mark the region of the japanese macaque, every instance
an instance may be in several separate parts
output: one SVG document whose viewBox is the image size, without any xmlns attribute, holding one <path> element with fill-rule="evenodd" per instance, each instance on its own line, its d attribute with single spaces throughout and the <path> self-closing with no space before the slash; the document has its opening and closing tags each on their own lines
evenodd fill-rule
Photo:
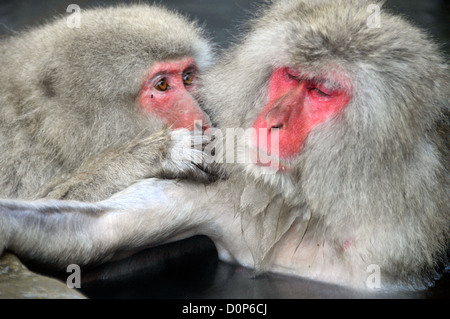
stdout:
<svg viewBox="0 0 450 319">
<path fill-rule="evenodd" d="M 63 267 L 73 263 L 84 265 L 106 261 L 127 250 L 153 246 L 198 234 L 208 235 L 214 242 L 222 259 L 261 271 L 278 272 L 358 288 L 372 287 L 422 288 L 432 284 L 446 264 L 450 230 L 448 132 L 448 119 L 450 86 L 449 69 L 435 44 L 425 33 L 400 17 L 381 10 L 379 27 L 369 23 L 374 1 L 328 1 L 286 0 L 269 3 L 251 23 L 250 31 L 203 78 L 202 98 L 213 120 L 223 131 L 212 131 L 216 141 L 203 149 L 209 160 L 235 162 L 223 164 L 228 177 L 206 186 L 196 182 L 152 179 L 139 182 L 106 200 L 95 203 L 52 201 L 0 201 L 0 245 L 20 255 Z M 240 150 L 228 147 L 237 138 L 226 133 L 227 128 L 246 132 L 244 157 L 252 160 L 240 163 L 229 153 Z"/>
<path fill-rule="evenodd" d="M 195 121 L 205 128 L 210 125 L 208 116 L 200 109 L 196 99 L 199 70 L 204 69 L 213 62 L 211 46 L 200 28 L 179 15 L 155 6 L 135 5 L 137 6 L 109 8 L 81 11 L 79 28 L 71 27 L 67 17 L 0 42 L 0 179 L 0 197 L 27 199 L 43 197 L 95 201 L 107 198 L 138 180 L 154 176 L 171 178 L 187 176 L 207 181 L 208 175 L 187 158 L 183 158 L 183 149 L 191 147 L 191 142 L 202 143 L 192 133 Z M 189 156 L 202 157 L 201 147 L 199 153 L 185 153 Z"/>
</svg>

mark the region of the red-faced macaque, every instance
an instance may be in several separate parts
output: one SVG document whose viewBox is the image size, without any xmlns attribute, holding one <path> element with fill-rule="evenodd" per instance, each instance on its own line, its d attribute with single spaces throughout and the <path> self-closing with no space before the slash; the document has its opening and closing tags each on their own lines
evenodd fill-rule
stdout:
<svg viewBox="0 0 450 319">
<path fill-rule="evenodd" d="M 185 177 L 207 179 L 208 175 L 192 162 L 199 158 L 183 158 L 183 148 L 191 149 L 191 142 L 202 143 L 193 137 L 194 121 L 204 128 L 210 126 L 209 118 L 200 108 L 196 99 L 199 71 L 212 63 L 212 50 L 203 30 L 179 15 L 157 6 L 135 5 L 136 6 L 108 8 L 81 11 L 79 28 L 71 27 L 67 16 L 50 23 L 4 40 L 0 44 L 0 164 L 0 197 L 27 199 L 43 197 L 94 201 L 107 198 L 138 180 L 149 177 Z M 186 154 L 190 156 L 202 157 L 201 148 L 199 152 Z"/>
<path fill-rule="evenodd" d="M 432 284 L 448 261 L 450 214 L 448 119 L 450 92 L 449 68 L 434 42 L 425 33 L 402 18 L 381 10 L 381 2 L 330 0 L 317 1 L 288 0 L 269 3 L 252 22 L 250 30 L 203 78 L 202 99 L 213 120 L 222 130 L 211 130 L 215 140 L 204 148 L 206 159 L 224 163 L 225 178 L 206 186 L 196 182 L 150 179 L 138 183 L 104 201 L 93 204 L 57 201 L 22 202 L 0 201 L 1 245 L 15 253 L 63 267 L 71 263 L 82 265 L 108 260 L 124 250 L 162 244 L 197 234 L 207 235 L 214 241 L 221 259 L 264 271 L 276 272 L 358 288 L 389 287 L 421 288 Z M 372 23 L 373 5 L 380 7 L 379 25 Z M 238 149 L 240 135 L 246 136 L 243 151 Z"/>
</svg>

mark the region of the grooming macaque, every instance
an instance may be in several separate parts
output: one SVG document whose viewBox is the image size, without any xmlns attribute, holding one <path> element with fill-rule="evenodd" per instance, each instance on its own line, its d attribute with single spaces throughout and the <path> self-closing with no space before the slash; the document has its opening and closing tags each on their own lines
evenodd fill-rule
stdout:
<svg viewBox="0 0 450 319">
<path fill-rule="evenodd" d="M 403 19 L 381 10 L 381 29 L 367 25 L 369 1 L 316 1 L 289 0 L 272 2 L 252 23 L 250 32 L 203 77 L 202 98 L 212 118 L 220 125 L 224 137 L 226 128 L 241 128 L 252 133 L 246 143 L 247 156 L 256 160 L 241 164 L 232 163 L 224 164 L 228 177 L 207 186 L 191 181 L 149 179 L 135 184 L 107 200 L 93 204 L 57 201 L 26 202 L 0 201 L 0 244 L 19 255 L 64 267 L 72 263 L 83 265 L 105 261 L 126 250 L 153 246 L 198 234 L 208 235 L 216 245 L 221 259 L 254 268 L 257 272 L 272 271 L 359 288 L 369 286 L 373 269 L 379 269 L 381 286 L 418 288 L 430 285 L 447 263 L 450 219 L 448 136 L 449 69 L 437 47 L 426 34 Z M 217 150 L 209 154 L 218 160 L 221 139 L 216 137 Z M 225 148 L 225 155 L 233 150 Z"/>
<path fill-rule="evenodd" d="M 27 199 L 42 197 L 94 201 L 107 198 L 138 180 L 149 177 L 185 177 L 207 179 L 208 175 L 190 161 L 201 161 L 201 152 L 186 154 L 195 158 L 183 158 L 183 149 L 191 149 L 191 142 L 202 143 L 191 134 L 196 120 L 206 128 L 210 125 L 208 116 L 201 110 L 195 98 L 198 87 L 198 71 L 211 64 L 211 49 L 200 28 L 178 15 L 159 7 L 138 5 L 134 6 L 82 11 L 80 28 L 68 28 L 66 16 L 51 23 L 0 42 L 0 176 L 0 197 Z"/>
</svg>

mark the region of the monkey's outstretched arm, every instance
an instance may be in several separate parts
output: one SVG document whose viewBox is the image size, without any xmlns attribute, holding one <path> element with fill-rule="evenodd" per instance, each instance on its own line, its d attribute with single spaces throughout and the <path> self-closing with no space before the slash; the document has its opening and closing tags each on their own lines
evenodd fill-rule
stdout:
<svg viewBox="0 0 450 319">
<path fill-rule="evenodd" d="M 175 180 L 164 180 L 150 179 L 138 183 L 104 201 L 96 203 L 84 203 L 72 201 L 45 200 L 26 202 L 5 200 L 0 202 L 0 251 L 7 249 L 22 257 L 53 265 L 58 268 L 74 263 L 80 265 L 100 263 L 112 259 L 116 255 L 181 239 L 198 234 L 210 233 L 215 226 L 216 210 L 210 208 L 209 197 L 203 185 L 186 182 L 179 186 Z"/>
<path fill-rule="evenodd" d="M 34 198 L 44 198 L 91 201 L 97 201 L 102 200 L 124 189 L 133 183 L 141 179 L 154 177 L 173 178 L 189 176 L 189 178 L 208 182 L 208 176 L 196 163 L 202 163 L 203 157 L 202 148 L 203 136 L 194 136 L 193 132 L 183 129 L 172 131 L 167 129 L 147 136 L 143 133 L 127 144 L 107 150 L 81 165 L 68 179 L 57 181 Z"/>
</svg>

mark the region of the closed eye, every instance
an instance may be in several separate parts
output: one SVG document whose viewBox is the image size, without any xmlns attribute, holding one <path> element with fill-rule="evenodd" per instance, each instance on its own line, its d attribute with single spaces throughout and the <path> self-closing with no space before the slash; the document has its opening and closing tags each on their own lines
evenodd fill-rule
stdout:
<svg viewBox="0 0 450 319">
<path fill-rule="evenodd" d="M 328 94 L 324 92 L 318 88 L 309 88 L 309 91 L 315 91 L 313 92 L 321 96 L 326 97 L 331 97 L 331 94 Z"/>
<path fill-rule="evenodd" d="M 303 80 L 298 76 L 294 75 L 289 72 L 286 72 L 286 73 L 290 79 L 300 82 Z"/>
</svg>

